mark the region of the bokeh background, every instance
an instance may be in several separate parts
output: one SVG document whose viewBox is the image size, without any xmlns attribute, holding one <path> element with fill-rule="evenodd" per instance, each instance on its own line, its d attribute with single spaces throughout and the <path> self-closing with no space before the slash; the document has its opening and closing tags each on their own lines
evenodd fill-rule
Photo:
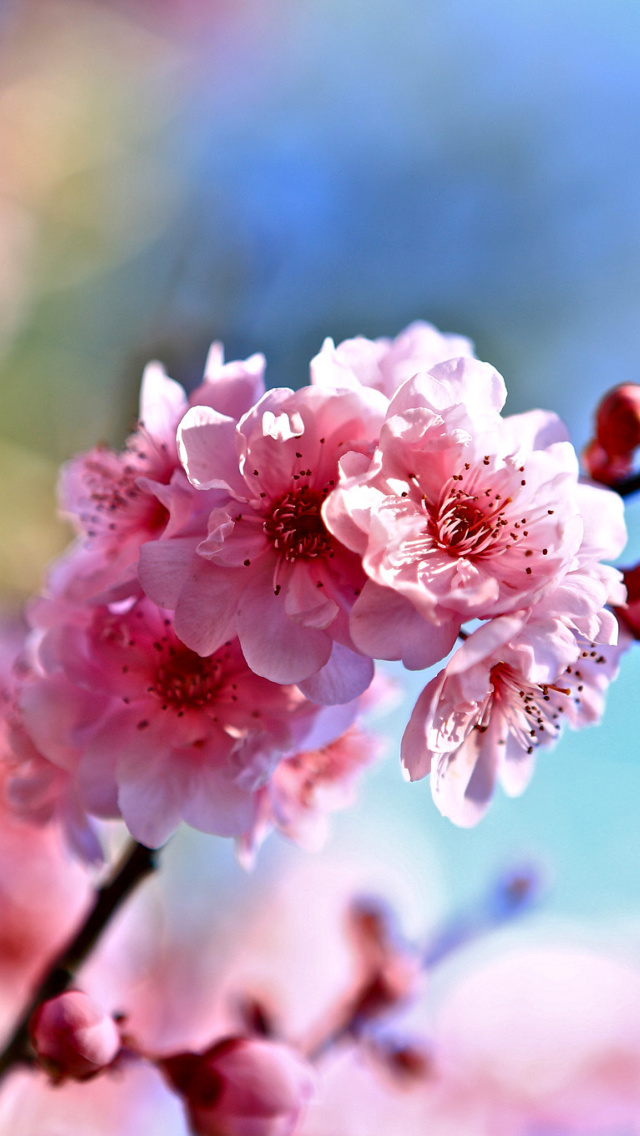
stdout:
<svg viewBox="0 0 640 1136">
<path fill-rule="evenodd" d="M 640 379 L 640 9 L 632 0 L 307 0 L 2 0 L 0 14 L 0 584 L 5 610 L 16 610 L 70 535 L 54 517 L 54 486 L 58 462 L 101 439 L 120 445 L 134 417 L 142 365 L 156 357 L 187 387 L 199 381 L 210 340 L 223 339 L 228 359 L 265 351 L 270 385 L 302 385 L 324 336 L 393 335 L 416 317 L 475 339 L 478 354 L 505 374 L 511 412 L 542 406 L 562 414 L 579 449 L 587 440 L 594 403 L 612 383 Z M 533 784 L 517 802 L 499 799 L 479 829 L 457 831 L 433 809 L 426 784 L 407 786 L 396 759 L 400 732 L 425 676 L 399 676 L 402 705 L 374 725 L 389 737 L 388 756 L 366 779 L 357 807 L 336 817 L 326 855 L 357 886 L 371 891 L 384 879 L 417 933 L 473 901 L 509 864 L 537 863 L 547 889 L 526 933 L 596 943 L 640 961 L 640 759 L 637 716 L 640 660 L 628 655 L 601 728 L 565 737 L 553 754 L 542 754 Z M 306 855 L 272 837 L 251 877 L 245 877 L 222 840 L 182 836 L 167 870 L 193 920 L 203 887 L 256 896 Z M 638 508 L 630 505 L 629 564 L 639 556 Z M 187 895 L 179 882 L 189 877 L 199 882 Z"/>
</svg>

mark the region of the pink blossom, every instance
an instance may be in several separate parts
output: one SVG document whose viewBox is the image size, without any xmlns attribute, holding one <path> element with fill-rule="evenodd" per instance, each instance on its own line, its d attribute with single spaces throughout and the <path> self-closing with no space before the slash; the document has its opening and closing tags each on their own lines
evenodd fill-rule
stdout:
<svg viewBox="0 0 640 1136">
<path fill-rule="evenodd" d="M 264 357 L 256 355 L 243 362 L 224 363 L 221 344 L 214 343 L 209 353 L 204 380 L 188 399 L 181 385 L 168 377 L 159 363 L 148 363 L 143 375 L 140 399 L 140 417 L 136 431 L 129 437 L 122 453 L 103 445 L 75 457 L 63 467 L 60 482 L 60 508 L 73 522 L 79 534 L 78 543 L 51 569 L 49 589 L 76 602 L 94 598 L 112 600 L 139 593 L 136 570 L 139 547 L 144 542 L 185 530 L 193 515 L 207 500 L 193 492 L 181 468 L 176 447 L 176 428 L 189 406 L 205 404 L 239 418 L 263 392 Z"/>
<path fill-rule="evenodd" d="M 41 1004 L 31 1018 L 29 1028 L 31 1040 L 40 1063 L 56 1083 L 68 1079 L 84 1081 L 98 1074 L 113 1062 L 121 1047 L 120 1035 L 114 1021 L 86 994 L 78 990 L 69 990 Z"/>
<path fill-rule="evenodd" d="M 183 1097 L 191 1129 L 198 1136 L 292 1136 L 314 1091 L 315 1079 L 311 1067 L 291 1049 L 275 1042 L 241 1037 L 229 1037 L 218 1042 L 202 1054 L 184 1053 L 164 1058 L 160 1065 L 169 1083 Z"/>
<path fill-rule="evenodd" d="M 607 546 L 605 554 L 617 556 L 625 537 L 621 502 L 612 496 L 595 499 L 577 483 L 577 458 L 556 416 L 539 411 L 503 419 L 499 413 L 505 393 L 501 378 L 488 366 L 470 358 L 444 363 L 402 385 L 392 401 L 372 463 L 350 454 L 341 461 L 340 484 L 323 507 L 325 520 L 333 535 L 361 554 L 369 580 L 351 611 L 351 630 L 355 644 L 375 657 L 401 658 L 409 668 L 418 669 L 438 661 L 451 649 L 463 621 L 473 618 L 483 619 L 534 604 L 570 570 L 589 528 L 598 547 Z M 605 508 L 611 516 L 601 534 L 597 526 Z"/>
<path fill-rule="evenodd" d="M 48 629 L 37 647 L 42 673 L 29 676 L 20 688 L 18 700 L 21 729 L 44 760 L 65 773 L 64 794 L 76 793 L 89 813 L 103 817 L 122 816 L 134 838 L 153 847 L 162 844 L 181 819 L 197 828 L 227 836 L 243 832 L 253 823 L 259 790 L 269 778 L 281 754 L 306 735 L 316 711 L 295 688 L 274 684 L 250 672 L 237 640 L 222 644 L 213 657 L 199 657 L 176 638 L 169 615 L 144 598 L 124 611 L 101 607 L 78 609 L 75 621 L 67 615 Z M 27 782 L 39 771 L 18 766 L 16 776 Z"/>
<path fill-rule="evenodd" d="M 83 804 L 76 778 L 78 759 L 77 747 L 64 745 L 62 724 L 73 730 L 88 724 L 75 693 L 64 680 L 58 683 L 48 683 L 46 694 L 59 734 L 49 745 L 45 740 L 44 748 L 58 759 L 51 760 L 40 751 L 25 728 L 22 710 L 10 714 L 5 794 L 8 805 L 13 815 L 32 826 L 50 826 L 58 830 L 68 849 L 80 860 L 93 865 L 102 864 L 104 857 L 99 835 Z M 29 692 L 37 689 L 42 679 L 29 684 Z M 29 706 L 29 694 L 24 703 Z M 42 724 L 46 730 L 46 715 Z"/>
<path fill-rule="evenodd" d="M 227 502 L 210 512 L 207 537 L 194 549 L 192 544 L 165 540 L 144 546 L 139 571 L 144 588 L 154 601 L 176 607 L 175 625 L 178 635 L 191 649 L 207 655 L 231 635 L 237 634 L 251 669 L 274 682 L 300 682 L 308 696 L 326 704 L 351 700 L 364 690 L 372 678 L 371 661 L 353 652 L 347 617 L 364 579 L 359 557 L 341 545 L 326 528 L 321 515 L 321 505 L 337 480 L 338 457 L 350 451 L 369 455 L 376 441 L 381 418 L 379 409 L 367 393 L 306 388 L 296 392 L 285 389 L 271 390 L 238 422 L 207 408 L 194 408 L 185 416 L 178 433 L 180 452 L 191 483 L 199 490 L 225 490 Z"/>
<path fill-rule="evenodd" d="M 243 862 L 251 863 L 258 846 L 273 828 L 310 850 L 318 850 L 325 841 L 327 833 L 327 812 L 345 807 L 353 801 L 356 778 L 376 756 L 377 748 L 376 739 L 354 726 L 325 744 L 284 757 L 276 767 L 270 780 L 261 791 L 261 799 L 255 823 L 251 832 L 244 835 L 240 848 Z"/>
<path fill-rule="evenodd" d="M 441 333 L 432 325 L 423 321 L 416 321 L 410 325 L 393 340 L 382 338 L 372 341 L 360 336 L 343 341 L 336 347 L 332 339 L 326 338 L 320 352 L 311 362 L 311 382 L 318 385 L 356 389 L 360 385 L 376 390 L 391 399 L 400 385 L 418 373 L 428 371 L 438 363 L 458 356 L 473 356 L 473 344 L 462 336 Z"/>
<path fill-rule="evenodd" d="M 575 729 L 598 721 L 602 713 L 606 688 L 617 672 L 619 656 L 628 644 L 626 639 L 617 646 L 615 623 L 609 612 L 602 612 L 600 642 L 585 640 L 565 616 L 556 614 L 551 602 L 536 609 L 499 617 L 478 628 L 455 653 L 445 668 L 427 684 L 417 701 L 402 739 L 402 760 L 411 781 L 431 774 L 431 790 L 438 809 L 457 824 L 466 827 L 479 822 L 489 805 L 497 779 L 509 795 L 519 795 L 532 776 L 537 748 L 555 743 L 566 721 Z"/>
</svg>

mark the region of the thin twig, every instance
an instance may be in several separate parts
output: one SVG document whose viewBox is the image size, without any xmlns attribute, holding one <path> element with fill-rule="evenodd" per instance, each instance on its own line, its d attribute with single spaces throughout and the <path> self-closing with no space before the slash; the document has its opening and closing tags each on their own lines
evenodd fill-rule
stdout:
<svg viewBox="0 0 640 1136">
<path fill-rule="evenodd" d="M 640 490 L 640 473 L 637 473 L 611 486 L 621 497 L 625 498 Z"/>
<path fill-rule="evenodd" d="M 28 1028 L 31 1015 L 40 1004 L 66 990 L 74 980 L 77 971 L 89 954 L 114 913 L 126 899 L 137 884 L 157 867 L 157 852 L 135 842 L 130 842 L 109 880 L 97 891 L 93 905 L 84 922 L 71 941 L 48 966 L 29 1004 L 0 1057 L 0 1080 L 14 1064 L 33 1064 L 33 1054 L 30 1046 Z"/>
</svg>

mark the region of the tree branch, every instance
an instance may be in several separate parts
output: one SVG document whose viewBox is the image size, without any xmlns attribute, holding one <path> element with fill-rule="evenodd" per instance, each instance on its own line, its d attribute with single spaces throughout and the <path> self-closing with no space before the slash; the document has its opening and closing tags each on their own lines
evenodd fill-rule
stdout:
<svg viewBox="0 0 640 1136">
<path fill-rule="evenodd" d="M 640 473 L 636 473 L 625 479 L 607 487 L 612 489 L 622 497 L 625 498 L 640 490 Z"/>
<path fill-rule="evenodd" d="M 32 1013 L 43 1002 L 61 993 L 69 987 L 74 980 L 77 971 L 90 953 L 113 914 L 127 898 L 137 884 L 157 867 L 158 852 L 135 842 L 130 842 L 108 881 L 97 891 L 93 905 L 82 925 L 69 943 L 48 966 L 39 983 L 29 1004 L 0 1057 L 0 1080 L 14 1064 L 32 1064 L 34 1059 L 29 1040 L 28 1026 Z"/>
</svg>

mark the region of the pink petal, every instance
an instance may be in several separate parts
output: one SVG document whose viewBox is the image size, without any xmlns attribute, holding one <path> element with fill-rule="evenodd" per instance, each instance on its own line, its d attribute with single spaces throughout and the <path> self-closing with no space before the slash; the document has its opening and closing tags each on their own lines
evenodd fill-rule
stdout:
<svg viewBox="0 0 640 1136">
<path fill-rule="evenodd" d="M 203 759 L 189 762 L 190 768 L 184 771 L 184 797 L 182 805 L 182 816 L 186 823 L 201 831 L 224 836 L 237 836 L 251 828 L 254 822 L 258 802 L 256 794 L 248 792 L 231 779 L 228 772 L 206 758 L 206 746 Z"/>
<path fill-rule="evenodd" d="M 182 591 L 175 615 L 174 628 L 179 638 L 194 651 L 203 656 L 211 655 L 222 643 L 235 636 L 235 615 L 243 583 L 238 569 L 227 569 L 199 559 Z"/>
<path fill-rule="evenodd" d="M 189 410 L 178 427 L 177 438 L 179 455 L 190 481 L 197 489 L 226 488 L 241 499 L 247 497 L 247 487 L 238 470 L 236 427 L 235 420 L 205 406 L 196 406 Z"/>
<path fill-rule="evenodd" d="M 250 409 L 264 393 L 265 358 L 259 352 L 242 361 L 234 361 L 224 364 L 222 347 L 221 343 L 212 343 L 205 366 L 204 382 L 193 392 L 190 400 L 193 405 L 208 405 L 221 413 L 237 420 Z"/>
<path fill-rule="evenodd" d="M 174 538 L 176 539 L 148 542 L 141 547 L 138 569 L 138 574 L 143 590 L 155 603 L 164 608 L 173 609 L 177 606 L 182 588 L 189 579 L 199 538 Z"/>
<path fill-rule="evenodd" d="M 521 795 L 527 787 L 535 770 L 536 756 L 535 750 L 530 754 L 523 748 L 512 734 L 508 733 L 500 767 L 499 778 L 501 786 L 507 795 L 513 797 Z"/>
<path fill-rule="evenodd" d="M 156 439 L 175 445 L 176 429 L 178 423 L 188 407 L 187 398 L 184 390 L 180 384 L 169 378 L 161 364 L 157 362 L 151 362 L 146 365 L 143 373 L 140 396 L 140 422 L 144 429 Z"/>
<path fill-rule="evenodd" d="M 589 555 L 596 559 L 615 559 L 622 551 L 626 543 L 627 535 L 624 514 L 624 504 L 622 498 L 616 493 L 603 487 L 582 483 L 577 486 L 579 505 L 584 525 L 584 534 L 583 543 Z"/>
<path fill-rule="evenodd" d="M 486 659 L 505 645 L 520 632 L 526 621 L 528 613 L 523 611 L 508 615 L 500 616 L 479 627 L 461 646 L 447 665 L 447 672 L 449 676 L 460 674 Z"/>
<path fill-rule="evenodd" d="M 360 696 L 370 686 L 374 673 L 374 665 L 371 659 L 355 653 L 339 643 L 334 642 L 329 661 L 317 673 L 298 683 L 298 687 L 307 698 L 321 705 L 332 705 L 348 703 Z"/>
<path fill-rule="evenodd" d="M 551 412 L 537 409 L 520 414 L 507 416 L 504 420 L 505 441 L 510 448 L 507 452 L 515 453 L 521 450 L 543 449 L 558 442 L 569 442 L 569 433 L 566 426 L 558 416 Z"/>
<path fill-rule="evenodd" d="M 179 761 L 174 755 L 163 750 L 153 738 L 154 731 L 150 729 L 141 734 L 138 748 L 120 753 L 118 778 L 119 785 L 118 800 L 121 814 L 132 836 L 141 843 L 152 848 L 160 847 L 169 837 L 181 821 L 182 790 L 182 772 Z"/>
<path fill-rule="evenodd" d="M 330 625 L 338 613 L 338 605 L 326 593 L 326 589 L 317 587 L 317 574 L 313 570 L 312 565 L 305 562 L 298 562 L 293 565 L 285 591 L 285 614 L 304 627 L 323 629 Z"/>
<path fill-rule="evenodd" d="M 270 584 L 261 574 L 247 586 L 238 601 L 237 618 L 237 633 L 248 665 L 255 673 L 278 683 L 298 683 L 320 670 L 330 658 L 332 644 L 331 640 L 323 631 L 303 627 L 286 616 L 283 593 L 276 597 Z"/>
<path fill-rule="evenodd" d="M 431 772 L 432 755 L 427 746 L 426 724 L 439 700 L 447 673 L 443 670 L 431 680 L 423 690 L 417 700 L 402 738 L 401 747 L 401 759 L 404 767 L 412 781 L 419 780 Z"/>
<path fill-rule="evenodd" d="M 460 827 L 472 827 L 484 816 L 489 805 L 495 784 L 500 754 L 497 735 L 497 726 L 492 719 L 487 732 L 483 734 L 473 730 L 453 755 L 444 757 L 431 773 L 431 786 L 433 799 L 440 812 Z"/>
<path fill-rule="evenodd" d="M 43 677 L 32 683 L 25 683 L 21 693 L 20 702 L 25 727 L 36 748 L 50 761 L 64 769 L 74 769 L 80 750 L 78 732 L 99 721 L 109 701 L 104 695 L 79 688 L 69 681 L 65 675 L 59 673 Z"/>
<path fill-rule="evenodd" d="M 354 643 L 362 651 L 373 658 L 386 659 L 401 659 L 408 669 L 417 670 L 430 666 L 444 658 L 455 644 L 461 622 L 454 617 L 440 626 L 428 622 L 419 615 L 407 598 L 392 589 L 382 587 L 373 581 L 367 581 L 351 612 L 350 626 Z"/>
</svg>

